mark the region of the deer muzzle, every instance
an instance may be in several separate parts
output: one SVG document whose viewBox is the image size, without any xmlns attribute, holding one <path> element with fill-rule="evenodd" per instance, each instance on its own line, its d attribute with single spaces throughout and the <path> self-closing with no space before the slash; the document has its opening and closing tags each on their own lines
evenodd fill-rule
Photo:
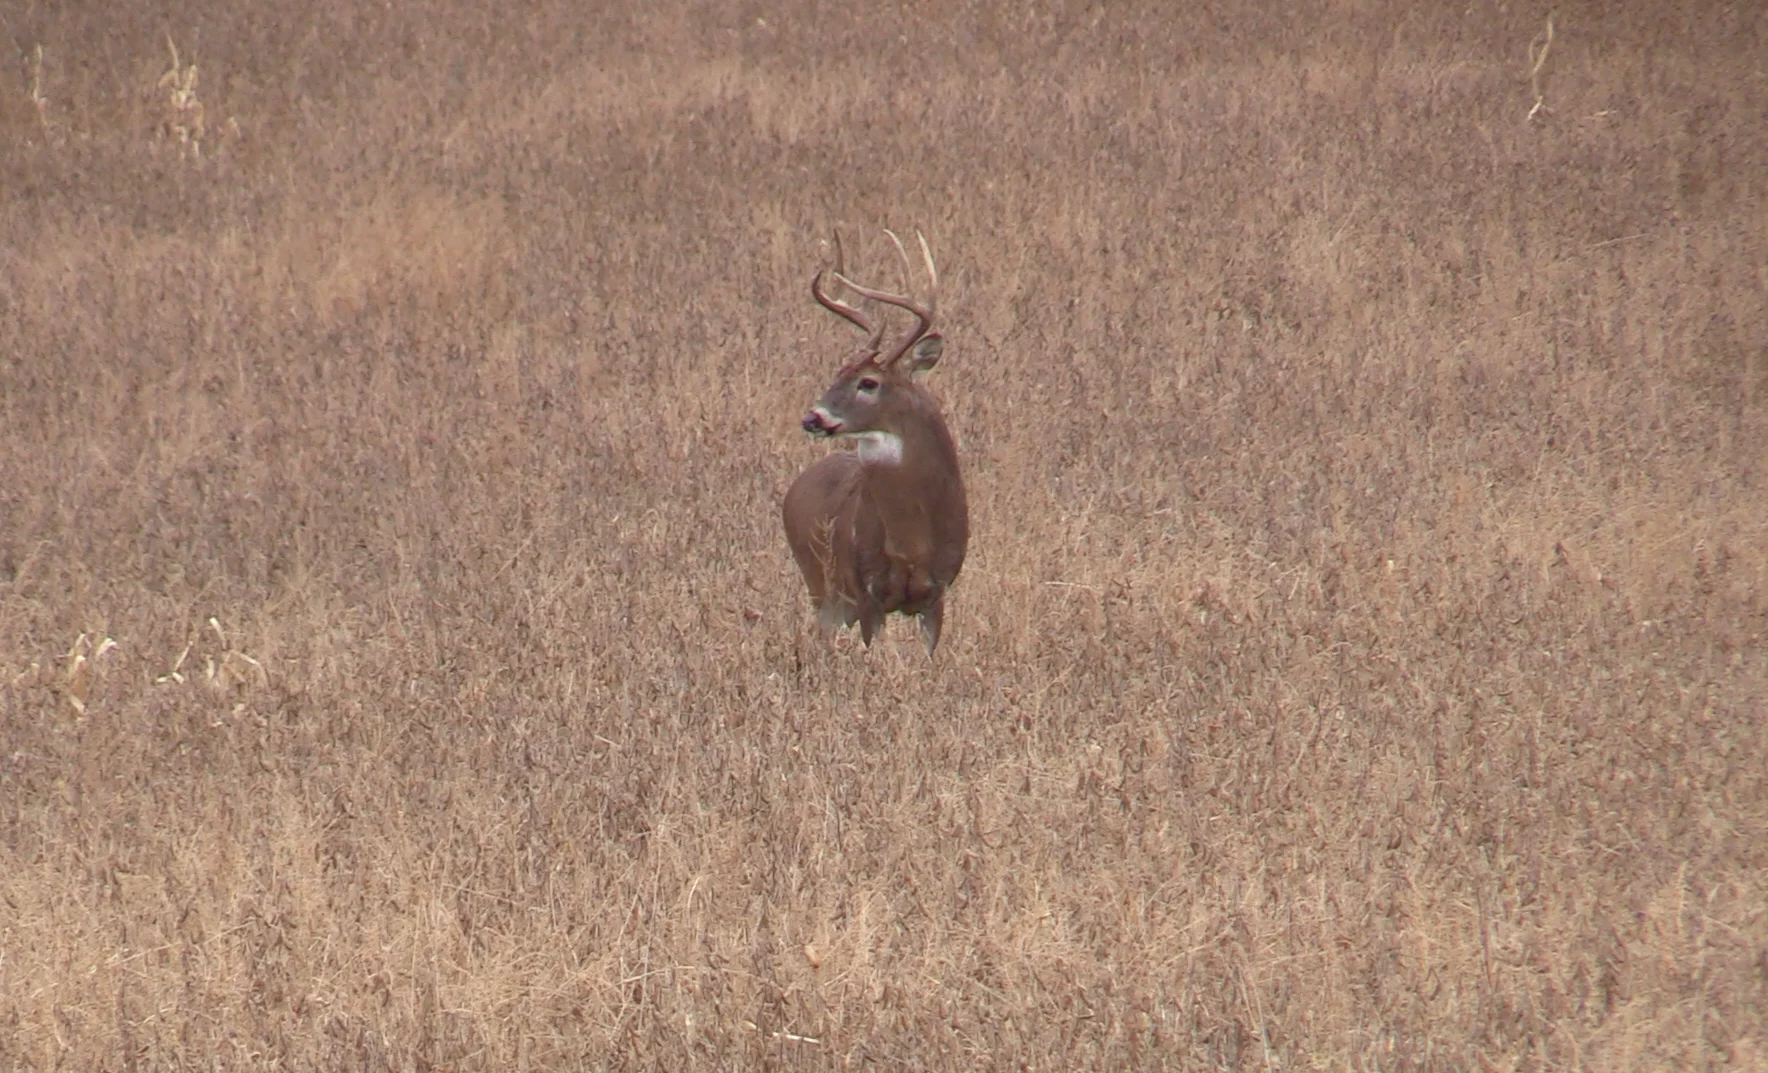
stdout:
<svg viewBox="0 0 1768 1073">
<path fill-rule="evenodd" d="M 809 411 L 804 417 L 801 422 L 803 429 L 810 434 L 827 437 L 836 435 L 842 427 L 842 422 L 828 414 L 824 409 L 818 407 Z"/>
</svg>

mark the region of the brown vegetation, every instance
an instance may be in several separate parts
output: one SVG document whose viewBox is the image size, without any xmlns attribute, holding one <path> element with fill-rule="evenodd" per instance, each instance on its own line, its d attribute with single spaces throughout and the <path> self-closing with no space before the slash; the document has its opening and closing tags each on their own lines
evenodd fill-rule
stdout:
<svg viewBox="0 0 1768 1073">
<path fill-rule="evenodd" d="M 117 5 L 74 0 L 7 9 L 0 107 L 0 1066 L 10 1068 L 1762 1069 L 1768 1062 L 1768 92 L 1764 14 L 1751 4 L 1561 5 L 1547 62 L 1530 78 L 1545 12 L 1516 5 L 647 5 L 399 3 Z M 974 535 L 935 661 L 900 619 L 873 648 L 821 648 L 777 520 L 785 484 L 821 451 L 796 425 L 850 340 L 805 292 L 832 224 L 866 240 L 853 259 L 888 265 L 879 228 L 926 229 L 940 258 L 945 359 L 933 379 L 964 453 Z"/>
</svg>

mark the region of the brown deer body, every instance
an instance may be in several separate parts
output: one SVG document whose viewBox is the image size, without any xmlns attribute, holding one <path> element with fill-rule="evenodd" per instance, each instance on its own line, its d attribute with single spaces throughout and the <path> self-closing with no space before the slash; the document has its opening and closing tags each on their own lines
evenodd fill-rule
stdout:
<svg viewBox="0 0 1768 1073">
<path fill-rule="evenodd" d="M 800 474 L 784 498 L 783 517 L 787 537 L 823 626 L 829 630 L 858 624 L 868 646 L 889 613 L 918 616 L 929 654 L 936 649 L 941 631 L 945 593 L 962 568 L 968 541 L 967 505 L 955 444 L 935 397 L 917 380 L 940 360 L 944 339 L 932 329 L 938 277 L 924 237 L 920 244 L 934 294 L 923 308 L 908 297 L 865 288 L 843 277 L 838 236 L 835 279 L 861 297 L 910 311 L 917 323 L 890 347 L 882 350 L 883 318 L 874 321 L 858 307 L 829 297 L 821 271 L 812 282 L 812 293 L 819 304 L 871 334 L 868 343 L 837 374 L 817 405 L 802 419 L 803 428 L 814 435 L 855 439 L 858 450 L 831 454 Z M 907 255 L 891 233 L 906 264 Z"/>
</svg>

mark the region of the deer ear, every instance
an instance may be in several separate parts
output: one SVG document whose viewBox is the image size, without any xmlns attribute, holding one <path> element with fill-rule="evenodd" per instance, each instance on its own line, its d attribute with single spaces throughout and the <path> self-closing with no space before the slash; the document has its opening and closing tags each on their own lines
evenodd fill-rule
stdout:
<svg viewBox="0 0 1768 1073">
<path fill-rule="evenodd" d="M 907 356 L 907 368 L 911 378 L 917 378 L 929 372 L 938 362 L 942 354 L 944 343 L 943 337 L 937 333 L 929 333 L 921 338 L 911 349 Z"/>
</svg>

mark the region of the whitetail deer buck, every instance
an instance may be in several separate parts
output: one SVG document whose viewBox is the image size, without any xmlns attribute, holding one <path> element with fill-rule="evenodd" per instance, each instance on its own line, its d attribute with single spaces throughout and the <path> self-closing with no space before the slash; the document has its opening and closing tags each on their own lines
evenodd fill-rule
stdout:
<svg viewBox="0 0 1768 1073">
<path fill-rule="evenodd" d="M 915 317 L 914 325 L 884 349 L 885 318 L 829 296 L 821 270 L 812 281 L 811 294 L 823 307 L 870 334 L 867 343 L 838 372 L 821 399 L 803 418 L 802 427 L 814 436 L 853 438 L 858 450 L 832 453 L 802 473 L 787 492 L 782 510 L 787 537 L 825 630 L 857 624 L 868 647 L 888 613 L 918 616 L 928 653 L 932 655 L 940 639 L 945 593 L 958 576 L 966 554 L 968 535 L 967 504 L 955 446 L 935 397 L 916 380 L 939 362 L 944 340 L 932 328 L 939 279 L 924 235 L 919 237 L 931 291 L 925 308 L 909 297 L 870 289 L 846 278 L 838 233 L 834 280 L 862 298 L 903 309 Z M 908 270 L 908 257 L 896 235 L 887 232 Z"/>
</svg>

